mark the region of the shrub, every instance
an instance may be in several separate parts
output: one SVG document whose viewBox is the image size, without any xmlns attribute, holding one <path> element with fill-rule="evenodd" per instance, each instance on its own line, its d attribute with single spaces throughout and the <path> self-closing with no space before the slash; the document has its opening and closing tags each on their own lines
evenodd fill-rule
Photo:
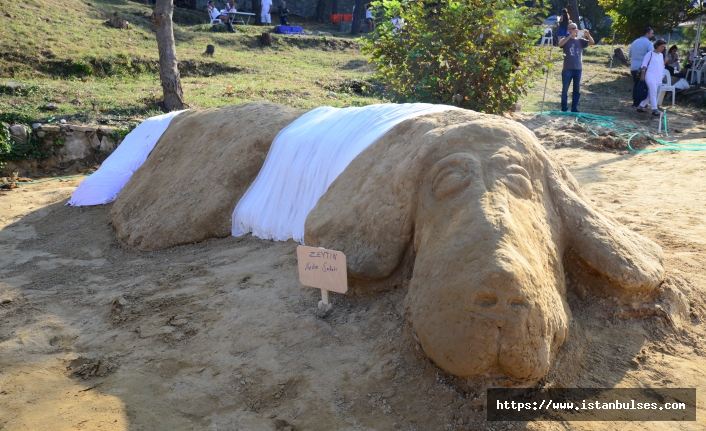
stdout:
<svg viewBox="0 0 706 431">
<path fill-rule="evenodd" d="M 32 122 L 31 118 L 21 115 L 10 113 L 0 113 L 0 168 L 4 167 L 7 161 L 15 161 L 29 159 L 39 159 L 46 158 L 48 154 L 39 141 L 26 124 Z M 18 143 L 13 140 L 9 131 L 10 124 L 23 124 L 27 130 L 28 142 L 24 144 Z"/>
<path fill-rule="evenodd" d="M 525 94 L 535 78 L 542 74 L 548 66 L 547 56 L 541 47 L 534 46 L 541 34 L 541 29 L 532 26 L 536 10 L 516 5 L 513 0 L 471 0 L 431 2 L 415 1 L 404 3 L 394 0 L 383 0 L 376 4 L 383 9 L 385 19 L 377 27 L 373 38 L 367 40 L 363 50 L 370 55 L 376 70 L 376 78 L 386 85 L 393 98 L 399 101 L 415 101 L 452 104 L 482 112 L 496 113 L 509 110 L 521 95 Z M 402 30 L 396 30 L 391 21 L 396 14 L 404 20 Z"/>
</svg>

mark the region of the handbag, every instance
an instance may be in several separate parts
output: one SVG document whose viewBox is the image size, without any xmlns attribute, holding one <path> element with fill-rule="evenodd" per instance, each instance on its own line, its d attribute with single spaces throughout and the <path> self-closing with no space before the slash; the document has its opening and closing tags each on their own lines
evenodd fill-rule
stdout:
<svg viewBox="0 0 706 431">
<path fill-rule="evenodd" d="M 638 82 L 637 88 L 636 90 L 634 104 L 637 105 L 648 97 L 648 88 L 646 83 L 643 79 L 642 81 Z"/>
</svg>

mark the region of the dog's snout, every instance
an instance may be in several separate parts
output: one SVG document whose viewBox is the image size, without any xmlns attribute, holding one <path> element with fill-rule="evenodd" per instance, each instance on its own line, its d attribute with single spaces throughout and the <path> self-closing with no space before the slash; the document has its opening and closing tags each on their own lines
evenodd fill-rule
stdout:
<svg viewBox="0 0 706 431">
<path fill-rule="evenodd" d="M 508 312 L 512 315 L 523 315 L 528 313 L 531 308 L 531 303 L 529 298 L 523 291 L 518 275 L 511 270 L 496 266 L 485 278 L 480 284 L 483 288 L 476 293 L 471 300 L 470 312 L 485 314 L 491 319 L 493 314 L 498 313 L 502 315 L 506 318 Z"/>
</svg>

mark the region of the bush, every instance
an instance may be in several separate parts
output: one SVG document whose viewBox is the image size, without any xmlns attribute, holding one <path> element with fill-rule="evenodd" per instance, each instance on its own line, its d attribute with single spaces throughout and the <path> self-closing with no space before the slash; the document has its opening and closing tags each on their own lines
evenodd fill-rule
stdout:
<svg viewBox="0 0 706 431">
<path fill-rule="evenodd" d="M 0 168 L 4 167 L 7 161 L 15 161 L 29 159 L 39 159 L 46 158 L 48 154 L 39 141 L 26 124 L 28 124 L 33 120 L 24 116 L 11 113 L 0 113 Z M 10 124 L 23 124 L 27 130 L 28 142 L 24 144 L 18 143 L 13 140 L 9 131 Z"/>
<path fill-rule="evenodd" d="M 386 85 L 393 98 L 399 101 L 415 101 L 451 104 L 483 112 L 496 113 L 510 110 L 519 97 L 525 94 L 535 78 L 542 74 L 549 65 L 543 48 L 533 45 L 541 34 L 541 29 L 532 26 L 534 10 L 517 6 L 513 0 L 471 0 L 432 2 L 414 1 L 405 4 L 395 0 L 383 0 L 376 5 L 383 8 L 385 20 L 378 25 L 373 38 L 367 40 L 363 50 L 370 55 L 376 70 L 376 78 Z M 391 21 L 398 14 L 404 21 L 402 29 L 396 30 Z"/>
</svg>

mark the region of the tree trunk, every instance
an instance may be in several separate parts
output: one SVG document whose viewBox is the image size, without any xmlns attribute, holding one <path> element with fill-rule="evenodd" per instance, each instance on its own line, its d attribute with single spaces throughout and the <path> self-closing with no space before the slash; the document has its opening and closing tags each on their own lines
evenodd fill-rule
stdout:
<svg viewBox="0 0 706 431">
<path fill-rule="evenodd" d="M 316 13 L 315 18 L 317 22 L 324 22 L 325 2 L 325 0 L 317 0 L 316 9 Z"/>
<path fill-rule="evenodd" d="M 181 84 L 172 25 L 173 4 L 172 0 L 157 0 L 155 8 L 152 15 L 152 21 L 155 27 L 159 54 L 159 64 L 161 84 L 163 89 L 163 103 L 166 111 L 180 110 L 185 108 Z"/>
<path fill-rule="evenodd" d="M 583 28 L 582 24 L 580 21 L 580 16 L 578 6 L 578 0 L 569 0 L 568 9 L 568 11 L 572 21 L 576 24 L 579 29 Z"/>
<path fill-rule="evenodd" d="M 358 35 L 360 32 L 361 21 L 364 17 L 363 0 L 355 0 L 355 8 L 353 16 L 353 19 L 351 27 L 351 35 Z"/>
<path fill-rule="evenodd" d="M 255 13 L 255 25 L 259 25 L 262 24 L 261 17 L 261 0 L 253 0 L 251 1 L 252 13 Z"/>
<path fill-rule="evenodd" d="M 332 0 L 332 14 L 339 14 L 339 0 Z"/>
</svg>

